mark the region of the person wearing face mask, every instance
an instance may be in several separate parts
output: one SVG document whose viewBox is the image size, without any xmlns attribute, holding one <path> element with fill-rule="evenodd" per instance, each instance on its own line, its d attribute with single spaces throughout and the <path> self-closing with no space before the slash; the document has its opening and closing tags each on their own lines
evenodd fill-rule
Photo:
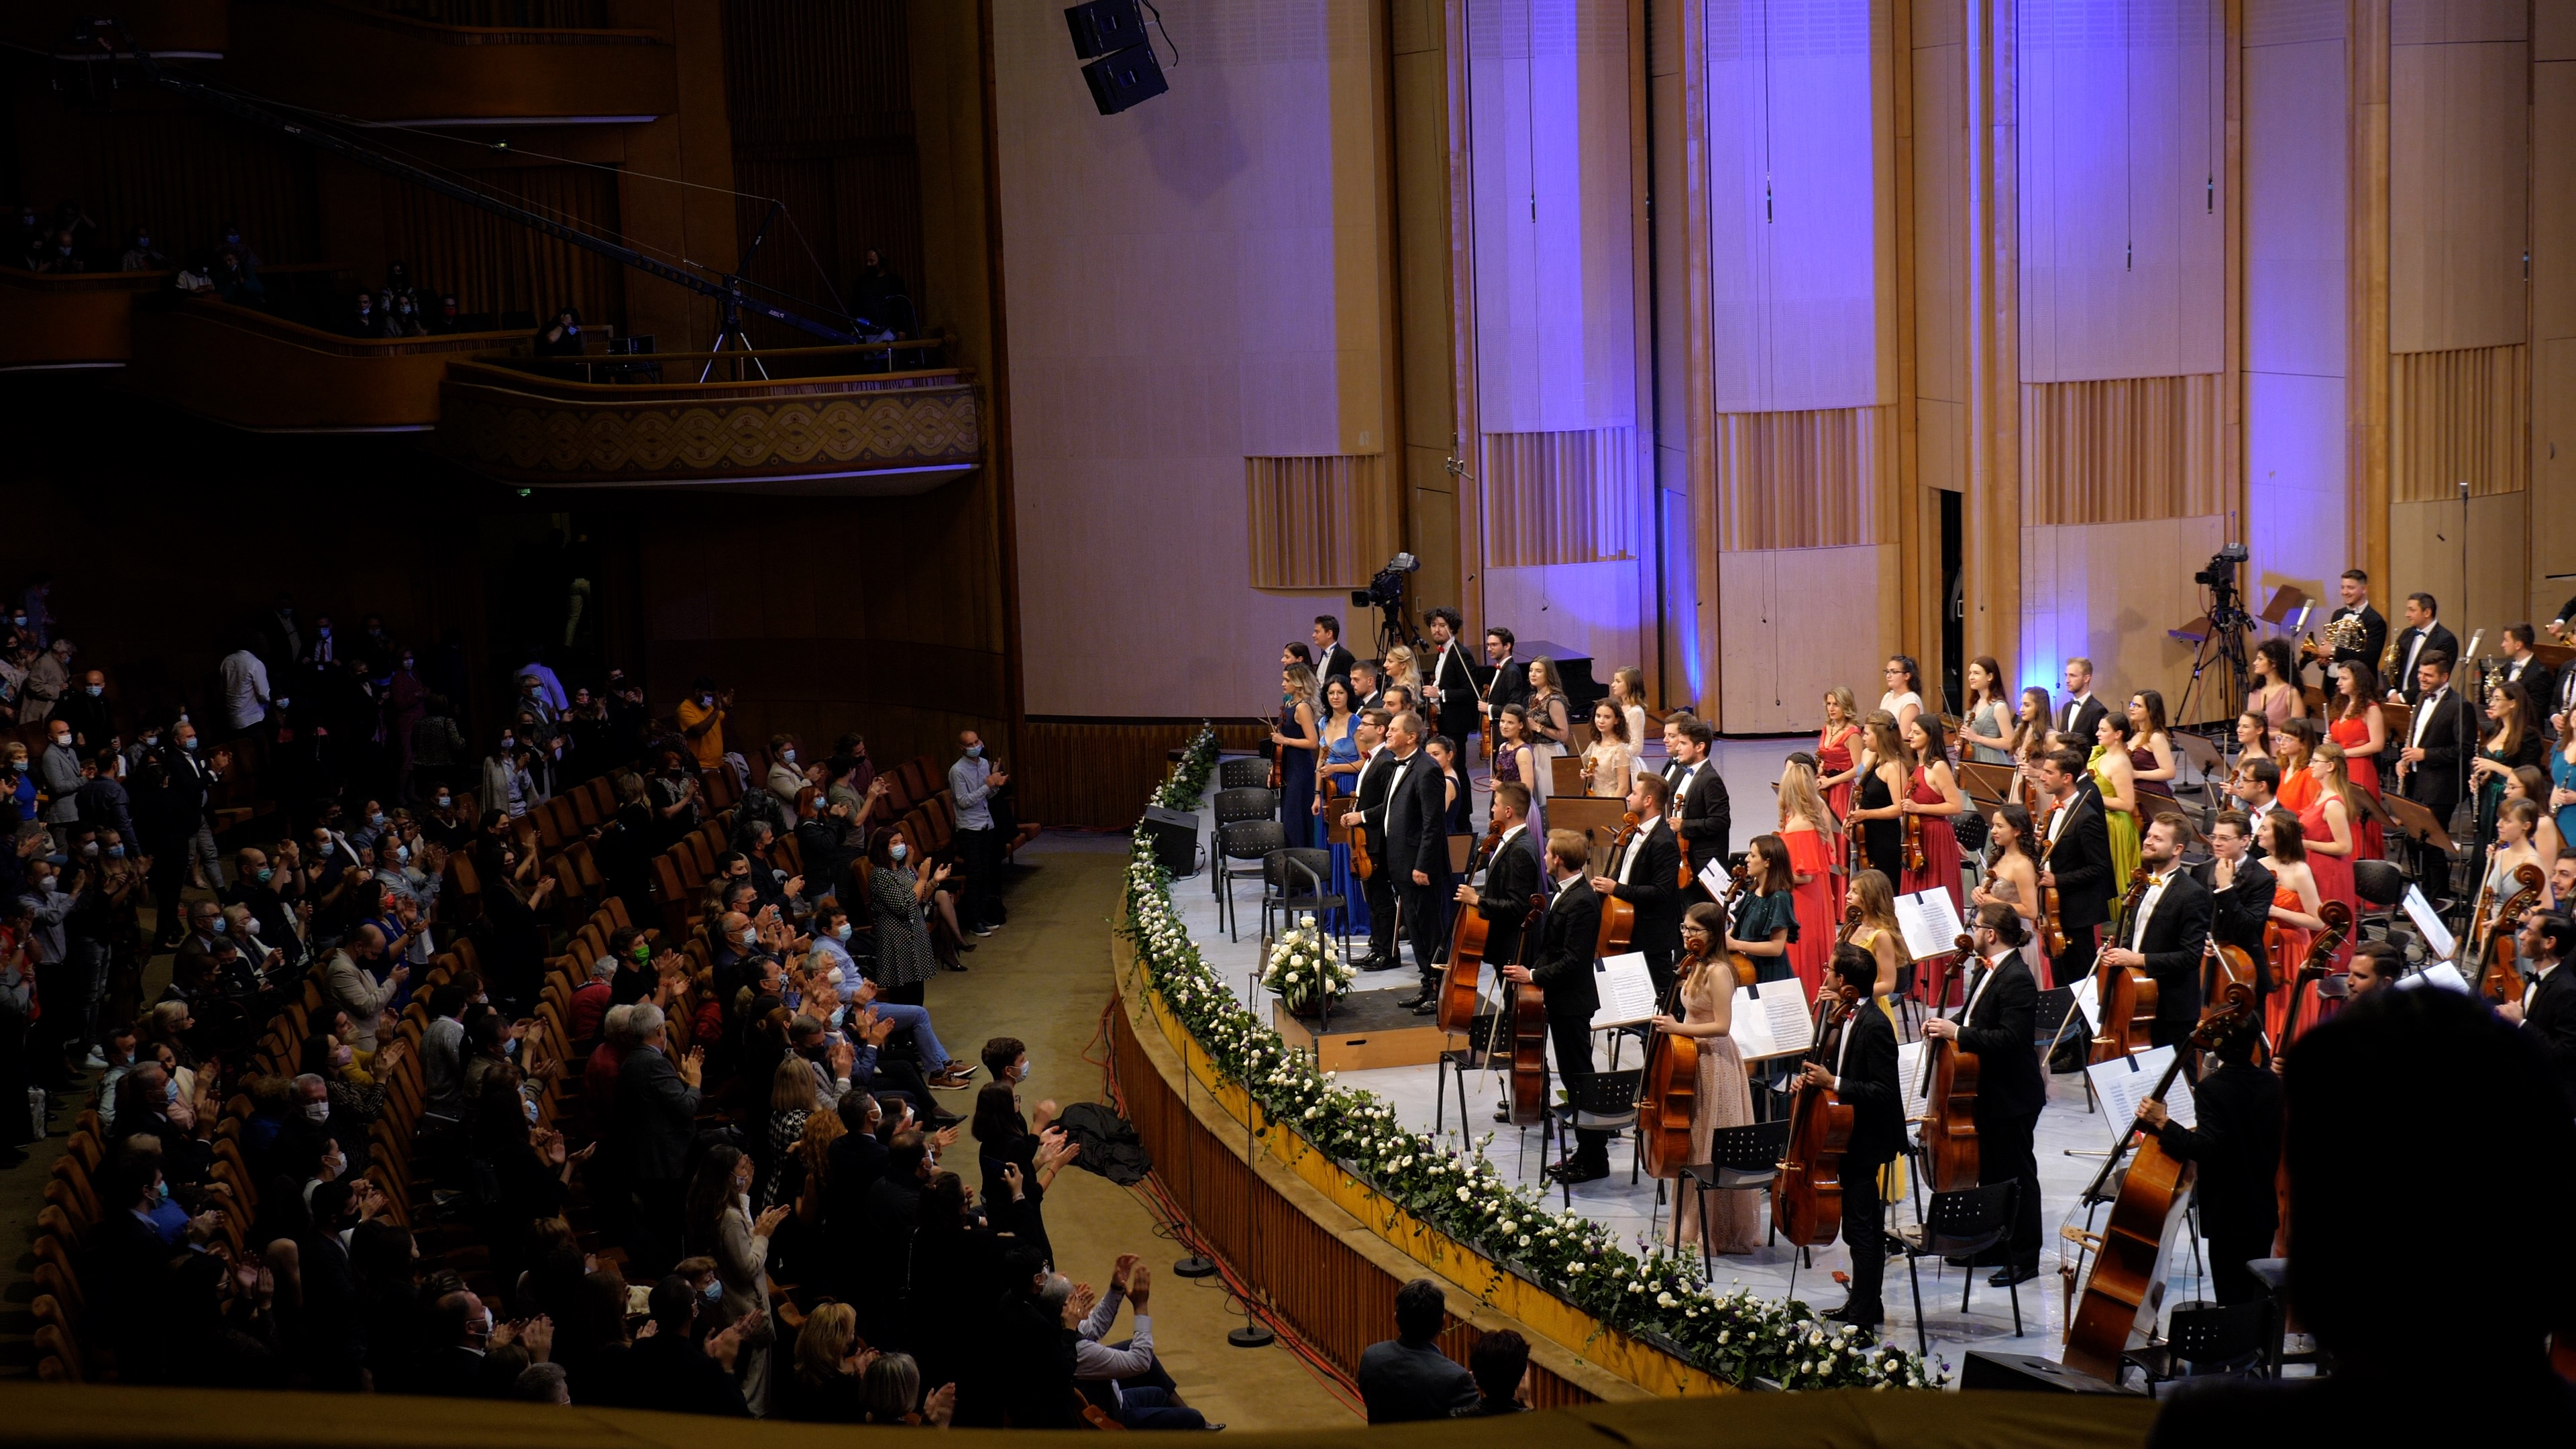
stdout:
<svg viewBox="0 0 2576 1449">
<path fill-rule="evenodd" d="M 183 721 L 171 727 L 147 774 L 145 798 L 150 801 L 139 822 L 144 831 L 145 853 L 154 859 L 150 880 L 165 948 L 175 944 L 181 920 L 180 899 L 183 887 L 193 878 L 201 885 L 222 889 L 221 868 L 214 849 L 207 810 L 208 797 L 230 755 L 219 750 L 210 761 L 200 751 L 194 726 Z"/>
<path fill-rule="evenodd" d="M 96 831 L 114 831 L 122 838 L 133 838 L 134 828 L 129 794 L 121 778 L 124 770 L 123 756 L 111 744 L 103 742 L 87 753 L 87 769 L 75 801 L 78 822 Z"/>
<path fill-rule="evenodd" d="M 691 755 L 700 769 L 715 769 L 723 764 L 725 755 L 724 722 L 734 700 L 731 691 L 718 691 L 714 680 L 703 676 L 691 682 L 689 695 L 676 706 L 675 717 Z"/>
<path fill-rule="evenodd" d="M 69 826 L 79 818 L 78 795 L 84 783 L 79 753 L 73 743 L 70 726 L 58 721 L 50 725 L 47 746 L 36 761 L 36 777 L 47 798 L 41 817 L 52 831 L 58 847 L 66 837 Z"/>
<path fill-rule="evenodd" d="M 800 753 L 795 736 L 780 734 L 769 737 L 769 766 L 765 781 L 767 792 L 786 808 L 792 819 L 800 795 L 808 783 L 798 764 Z"/>
<path fill-rule="evenodd" d="M 999 879 L 1005 845 L 992 813 L 991 800 L 1009 784 L 1009 775 L 984 758 L 985 749 L 978 733 L 969 729 L 959 736 L 961 755 L 948 769 L 947 776 L 955 811 L 955 838 L 966 873 L 966 896 L 960 907 L 961 925 L 975 936 L 989 935 L 1004 922 L 1005 914 L 999 898 Z"/>
<path fill-rule="evenodd" d="M 244 907 L 258 924 L 261 941 L 287 954 L 288 965 L 301 960 L 302 944 L 295 930 L 294 914 L 279 889 L 279 873 L 266 852 L 256 848 L 246 848 L 236 853 L 234 884 L 219 896 L 224 905 Z"/>
<path fill-rule="evenodd" d="M 30 663 L 23 693 L 20 717 L 23 722 L 40 722 L 48 718 L 57 704 L 71 691 L 69 682 L 73 674 L 68 664 L 76 649 L 68 638 L 57 638 Z"/>
<path fill-rule="evenodd" d="M 753 1161 L 732 1146 L 720 1145 L 707 1148 L 687 1195 L 685 1252 L 713 1257 L 722 1291 L 716 1314 L 726 1321 L 751 1321 L 735 1369 L 745 1402 L 755 1416 L 768 1410 L 771 1347 L 774 1342 L 765 1269 L 771 1237 L 793 1209 L 783 1206 L 752 1216 L 749 1196 L 754 1178 Z"/>
<path fill-rule="evenodd" d="M 69 724 L 76 742 L 86 755 L 111 744 L 114 731 L 103 672 L 92 668 L 83 673 L 77 686 L 69 690 L 53 709 L 51 718 Z"/>
<path fill-rule="evenodd" d="M 948 877 L 949 868 L 910 858 L 910 844 L 898 829 L 882 832 L 871 845 L 867 856 L 873 867 L 867 885 L 875 955 L 875 980 L 889 1000 L 920 1005 L 926 981 L 939 969 L 927 925 L 927 908 L 937 887 Z"/>
<path fill-rule="evenodd" d="M 386 941 L 382 933 L 373 925 L 362 925 L 332 954 L 325 973 L 325 996 L 345 1010 L 352 1022 L 352 1044 L 363 1051 L 377 1050 L 376 1025 L 379 1013 L 410 976 L 409 966 L 396 964 L 380 981 L 367 966 L 385 956 Z"/>
</svg>

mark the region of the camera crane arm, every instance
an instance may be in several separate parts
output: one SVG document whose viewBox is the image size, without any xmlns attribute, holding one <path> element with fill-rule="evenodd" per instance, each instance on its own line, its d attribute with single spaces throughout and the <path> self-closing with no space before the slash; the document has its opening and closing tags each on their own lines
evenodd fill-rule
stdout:
<svg viewBox="0 0 2576 1449">
<path fill-rule="evenodd" d="M 723 335 L 737 331 L 739 314 L 746 310 L 804 331 L 831 344 L 852 344 L 865 340 L 855 332 L 798 314 L 745 295 L 740 274 L 726 272 L 716 281 L 670 265 L 634 249 L 579 230 L 333 134 L 296 121 L 215 86 L 162 68 L 113 17 L 89 20 L 74 36 L 74 43 L 95 45 L 112 60 L 131 61 L 149 81 L 205 106 L 539 232 L 718 302 L 724 310 Z"/>
</svg>

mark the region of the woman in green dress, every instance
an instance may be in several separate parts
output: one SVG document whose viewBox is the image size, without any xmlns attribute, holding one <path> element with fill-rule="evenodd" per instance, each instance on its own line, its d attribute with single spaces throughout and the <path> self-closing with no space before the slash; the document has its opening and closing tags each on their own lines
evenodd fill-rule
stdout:
<svg viewBox="0 0 2576 1449">
<path fill-rule="evenodd" d="M 2088 767 L 2102 798 L 2113 865 L 2113 892 L 2115 899 L 2124 894 L 2141 861 L 2141 831 L 2137 815 L 2138 791 L 2129 747 L 2130 723 L 2123 712 L 2107 710 L 2097 729 L 2096 743 Z"/>
</svg>

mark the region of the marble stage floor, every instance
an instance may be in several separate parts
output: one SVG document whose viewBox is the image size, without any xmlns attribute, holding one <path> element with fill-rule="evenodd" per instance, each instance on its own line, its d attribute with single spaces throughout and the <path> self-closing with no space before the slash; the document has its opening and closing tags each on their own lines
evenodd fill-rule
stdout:
<svg viewBox="0 0 2576 1449">
<path fill-rule="evenodd" d="M 1968 1311 L 1960 1310 L 1963 1271 L 1926 1258 L 1920 1265 L 1926 1331 L 1934 1354 L 1955 1370 L 1969 1347 L 2057 1358 L 2065 1319 L 2058 1255 L 2060 1223 L 2085 1221 L 2077 1200 L 2099 1170 L 2112 1133 L 2103 1116 L 2091 1110 L 2082 1078 L 2053 1075 L 2035 1143 L 2043 1193 L 2041 1275 L 2019 1290 L 2023 1332 L 2016 1338 L 2010 1296 L 1984 1281 L 1991 1269 L 1976 1269 Z M 1255 986 L 1259 965 L 1259 879 L 1235 881 L 1241 940 L 1229 943 L 1207 871 L 1173 884 L 1173 896 L 1206 958 L 1265 1022 L 1272 1016 L 1273 997 Z M 1715 1260 L 1714 1278 L 1721 1291 L 1740 1284 L 1766 1296 L 1788 1296 L 1796 1267 L 1796 1295 L 1819 1309 L 1840 1305 L 1846 1295 L 1830 1275 L 1849 1266 L 1848 1252 L 1840 1242 L 1814 1252 L 1813 1267 L 1797 1265 L 1795 1250 L 1781 1245 Z M 1611 1145 L 1612 1177 L 1573 1189 L 1572 1208 L 1632 1238 L 1670 1233 L 1670 1204 L 1659 1202 L 1656 1181 L 1629 1182 L 1630 1144 L 1625 1137 Z M 1786 752 L 1809 746 L 1792 740 L 1719 741 L 1717 758 L 1734 806 L 1736 848 L 1767 827 L 1775 811 L 1770 785 Z M 1436 1112 L 1438 1070 L 1429 1065 L 1340 1073 L 1339 1083 L 1378 1094 L 1418 1129 L 1429 1133 L 1444 1115 L 1443 1136 L 1454 1141 L 1461 1131 L 1453 1086 L 1445 1114 Z M 1469 1076 L 1467 1140 L 1493 1132 L 1488 1155 L 1527 1187 L 1543 1184 L 1540 1133 L 1493 1122 L 1499 1083 L 1490 1073 Z M 1912 1349 L 1916 1339 L 1916 1314 L 1902 1259 L 1888 1262 L 1885 1285 L 1886 1335 Z M 2215 1296 L 2186 1249 L 2166 1293 L 2167 1304 Z M 1356 989 L 1411 988 L 1415 973 L 1410 968 L 1362 975 Z M 1909 1184 L 1909 1196 L 1891 1211 L 1891 1226 L 1916 1221 L 1916 1184 Z M 1214 840 L 1212 817 L 1202 811 L 1201 840 Z M 1607 1039 L 1596 1039 L 1601 1061 L 1608 1061 Z M 1563 1202 L 1563 1192 L 1548 1184 L 1550 1201 Z M 1481 830 L 1484 800 L 1480 791 L 1476 812 Z M 1633 1066 L 1633 1041 L 1623 1059 Z"/>
</svg>

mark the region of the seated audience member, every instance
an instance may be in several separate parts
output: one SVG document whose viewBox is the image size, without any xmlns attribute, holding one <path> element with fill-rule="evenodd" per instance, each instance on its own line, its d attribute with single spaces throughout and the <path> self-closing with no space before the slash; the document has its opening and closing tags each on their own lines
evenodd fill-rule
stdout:
<svg viewBox="0 0 2576 1449">
<path fill-rule="evenodd" d="M 1427 1278 L 1411 1280 L 1398 1290 L 1395 1306 L 1398 1338 L 1369 1345 L 1363 1356 L 1357 1378 L 1370 1425 L 1445 1418 L 1478 1405 L 1479 1385 L 1469 1371 L 1441 1352 L 1435 1341 L 1446 1322 L 1445 1294 L 1436 1282 Z"/>
<path fill-rule="evenodd" d="M 796 1337 L 793 1368 L 774 1389 L 771 1417 L 807 1422 L 853 1424 L 866 1422 L 865 1372 L 878 1355 L 858 1339 L 856 1311 L 847 1303 L 824 1303 L 807 1316 Z"/>
<path fill-rule="evenodd" d="M 166 271 L 172 267 L 168 257 L 156 248 L 148 226 L 138 224 L 132 229 L 127 246 L 120 259 L 120 270 L 130 272 Z"/>
<path fill-rule="evenodd" d="M 1453 1417 L 1478 1417 L 1527 1412 L 1529 1406 L 1520 1400 L 1531 1357 L 1527 1341 L 1514 1330 L 1502 1329 L 1484 1333 L 1470 1351 L 1470 1371 L 1478 1386 L 1479 1398 L 1474 1407 L 1454 1412 Z"/>
<path fill-rule="evenodd" d="M 747 1332 L 755 1325 L 740 1321 L 727 1322 L 705 1335 L 703 1344 L 695 1331 L 704 1302 L 685 1277 L 665 1276 L 651 1291 L 648 1302 L 650 1323 L 627 1350 L 602 1395 L 582 1400 L 607 1406 L 747 1418 L 749 1411 L 733 1373 Z"/>
<path fill-rule="evenodd" d="M 2471 1421 L 2497 1443 L 2576 1443 L 2576 1388 L 2552 1371 L 2547 1345 L 2576 1299 L 2576 1267 L 2560 1252 L 2520 1253 L 2509 1273 L 2473 1256 L 2393 1253 L 2385 1219 L 2350 1211 L 2353 1203 L 2386 1200 L 2392 1143 L 2413 1143 L 2407 1169 L 2477 1178 L 2482 1210 L 2501 1223 L 2554 1224 L 2576 1198 L 2576 1125 L 2554 1073 L 2535 1043 L 2472 996 L 2438 989 L 2371 991 L 2301 1036 L 2284 1069 L 2289 1306 L 2335 1363 L 2331 1376 L 2276 1381 L 2227 1379 L 2174 1395 L 2157 1418 L 2150 1446 L 2273 1446 L 2289 1442 L 2439 1443 Z M 2423 1336 L 2431 1324 L 2465 1325 L 2472 1350 L 2428 1365 Z M 2476 1076 L 2478 1111 L 2459 1111 L 2457 1092 L 2464 1063 Z"/>
<path fill-rule="evenodd" d="M 1074 1350 L 1074 1376 L 1083 1393 L 1094 1404 L 1130 1430 L 1165 1429 L 1194 1430 L 1225 1427 L 1209 1424 L 1197 1409 L 1185 1405 L 1172 1379 L 1155 1357 L 1149 1308 L 1151 1270 L 1134 1254 L 1124 1254 L 1114 1264 L 1108 1291 L 1081 1321 Z M 1114 1345 L 1101 1342 L 1114 1324 L 1122 1298 L 1134 1308 L 1130 1338 Z"/>
</svg>

